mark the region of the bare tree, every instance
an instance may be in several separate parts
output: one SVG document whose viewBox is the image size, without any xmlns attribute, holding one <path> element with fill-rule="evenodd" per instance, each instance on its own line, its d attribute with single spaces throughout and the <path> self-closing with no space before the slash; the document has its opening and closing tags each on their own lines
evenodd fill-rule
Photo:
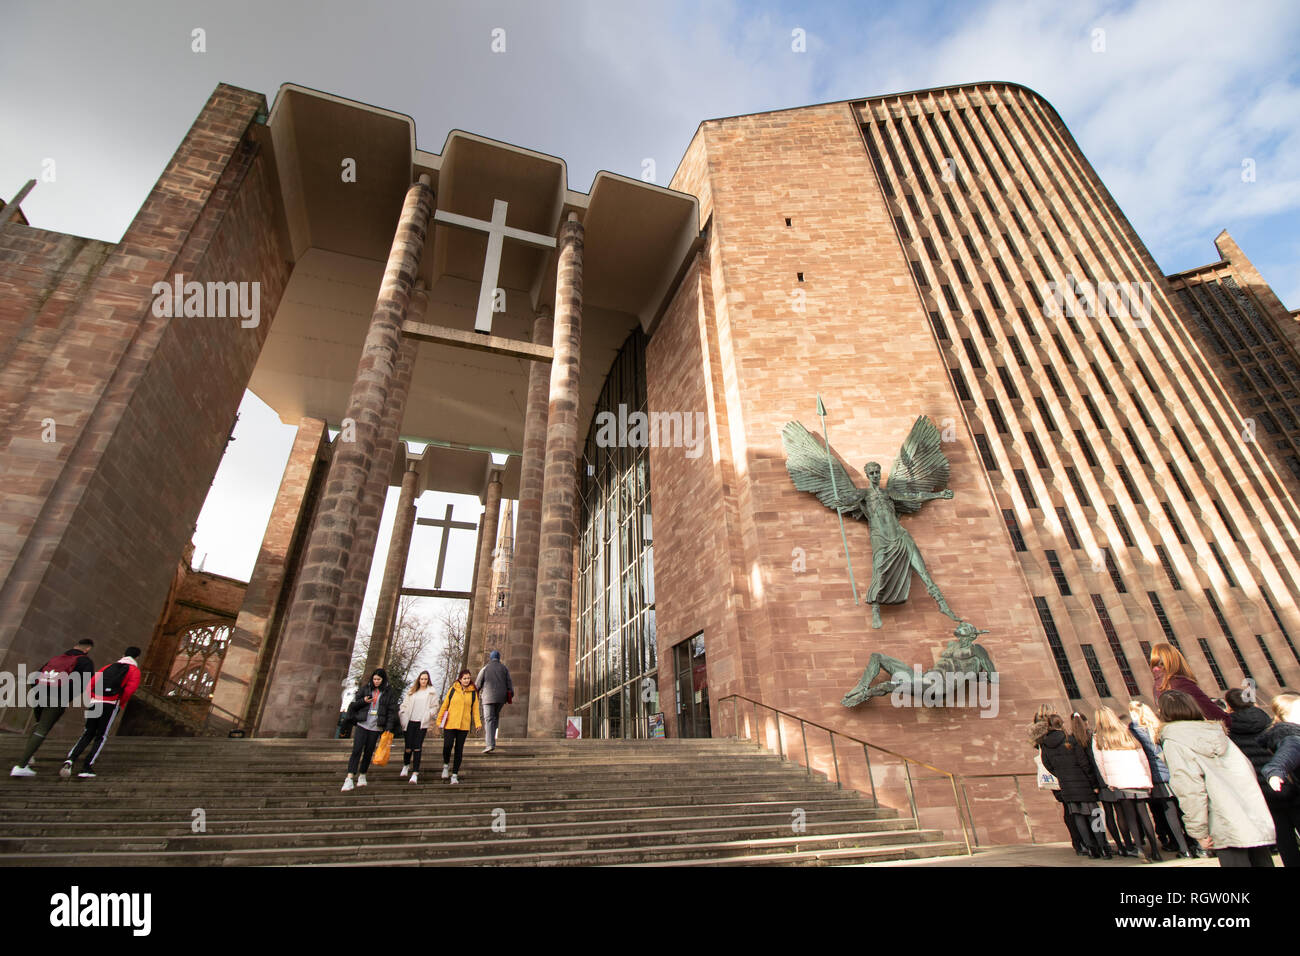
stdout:
<svg viewBox="0 0 1300 956">
<path fill-rule="evenodd" d="M 399 600 L 398 611 L 388 655 L 387 666 L 389 677 L 400 693 L 405 691 L 428 656 L 436 639 L 435 624 L 417 613 L 419 599 L 408 595 Z"/>
<path fill-rule="evenodd" d="M 439 687 L 439 697 L 443 696 L 455 680 L 459 672 L 466 642 L 466 609 L 462 606 L 457 605 L 445 607 L 439 620 L 441 642 L 435 654 L 432 675 L 434 685 Z"/>
<path fill-rule="evenodd" d="M 389 680 L 400 695 L 406 690 L 422 661 L 426 659 L 436 639 L 436 629 L 434 624 L 417 613 L 417 598 L 407 595 L 399 600 L 397 615 L 387 657 L 383 665 L 388 674 Z M 352 686 L 358 686 L 368 675 L 363 674 L 372 636 L 370 630 L 360 630 L 357 637 L 347 682 Z"/>
</svg>

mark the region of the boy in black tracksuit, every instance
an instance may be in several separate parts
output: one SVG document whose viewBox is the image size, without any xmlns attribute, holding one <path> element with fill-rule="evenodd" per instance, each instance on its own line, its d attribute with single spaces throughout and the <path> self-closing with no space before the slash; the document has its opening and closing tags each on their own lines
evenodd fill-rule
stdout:
<svg viewBox="0 0 1300 956">
<path fill-rule="evenodd" d="M 57 697 L 47 702 L 47 706 L 37 706 L 33 708 L 36 724 L 28 740 L 20 761 L 12 769 L 11 776 L 34 776 L 36 772 L 29 767 L 34 755 L 66 710 L 66 706 L 60 706 Z M 33 683 L 42 682 L 42 676 L 61 658 L 72 658 L 70 671 L 59 670 L 60 675 L 78 676 L 82 686 L 87 687 L 94 673 L 94 665 L 87 653 L 93 648 L 93 641 L 85 638 L 72 648 L 42 665 L 41 674 L 33 676 Z M 43 682 L 50 691 L 51 696 L 55 696 L 59 685 L 57 680 L 48 680 Z"/>
</svg>

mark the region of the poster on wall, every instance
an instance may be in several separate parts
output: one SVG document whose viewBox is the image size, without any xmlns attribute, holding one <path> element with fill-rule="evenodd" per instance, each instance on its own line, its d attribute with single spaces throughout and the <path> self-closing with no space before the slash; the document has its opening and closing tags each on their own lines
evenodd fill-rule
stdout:
<svg viewBox="0 0 1300 956">
<path fill-rule="evenodd" d="M 581 739 L 583 735 L 582 732 L 582 726 L 583 718 L 580 716 L 569 716 L 566 722 L 565 739 Z"/>
<path fill-rule="evenodd" d="M 649 738 L 665 738 L 665 714 L 661 712 L 649 716 Z"/>
</svg>

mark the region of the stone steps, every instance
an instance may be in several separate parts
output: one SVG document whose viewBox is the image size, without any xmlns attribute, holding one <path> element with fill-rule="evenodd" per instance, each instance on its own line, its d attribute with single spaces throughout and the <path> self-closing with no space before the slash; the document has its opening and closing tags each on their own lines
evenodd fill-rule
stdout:
<svg viewBox="0 0 1300 956">
<path fill-rule="evenodd" d="M 440 741 L 426 740 L 426 769 L 418 786 L 399 777 L 400 753 L 384 768 L 371 768 L 368 787 L 339 793 L 351 744 L 346 741 L 118 737 L 109 742 L 95 779 L 58 778 L 59 751 L 36 762 L 38 777 L 0 779 L 0 865 L 150 866 L 333 865 L 822 865 L 922 858 L 965 851 L 936 831 L 920 830 L 913 819 L 746 744 L 723 740 L 669 741 L 511 740 L 495 754 L 467 753 L 459 786 L 440 779 Z M 0 737 L 0 767 L 13 764 L 22 741 Z M 204 833 L 191 829 L 196 808 L 204 809 Z"/>
<path fill-rule="evenodd" d="M 866 834 L 852 831 L 814 835 L 759 836 L 747 831 L 712 830 L 704 831 L 653 831 L 639 834 L 539 839 L 512 839 L 393 843 L 377 846 L 356 845 L 303 847 L 293 846 L 211 851 L 172 849 L 167 841 L 141 839 L 118 850 L 80 852 L 0 853 L 0 866 L 39 865 L 82 866 L 184 865 L 205 866 L 340 864 L 349 865 L 610 865 L 626 863 L 669 863 L 702 858 L 722 863 L 731 857 L 758 857 L 795 851 L 862 850 L 875 846 L 902 859 L 913 856 L 928 844 L 935 844 L 933 855 L 948 853 L 955 844 L 944 844 L 936 831 L 897 830 Z"/>
</svg>

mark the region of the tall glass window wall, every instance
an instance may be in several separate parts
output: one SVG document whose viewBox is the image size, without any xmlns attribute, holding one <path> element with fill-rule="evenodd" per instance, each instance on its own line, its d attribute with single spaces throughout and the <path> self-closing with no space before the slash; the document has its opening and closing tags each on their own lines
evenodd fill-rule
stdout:
<svg viewBox="0 0 1300 956">
<path fill-rule="evenodd" d="M 630 447 L 616 428 L 613 442 L 596 442 L 601 412 L 610 412 L 617 421 L 647 409 L 645 371 L 645 336 L 638 327 L 627 340 L 613 364 L 593 415 L 578 476 L 581 496 L 575 703 L 578 715 L 582 716 L 584 737 L 647 737 L 649 716 L 659 712 L 649 457 L 646 447 Z"/>
</svg>

